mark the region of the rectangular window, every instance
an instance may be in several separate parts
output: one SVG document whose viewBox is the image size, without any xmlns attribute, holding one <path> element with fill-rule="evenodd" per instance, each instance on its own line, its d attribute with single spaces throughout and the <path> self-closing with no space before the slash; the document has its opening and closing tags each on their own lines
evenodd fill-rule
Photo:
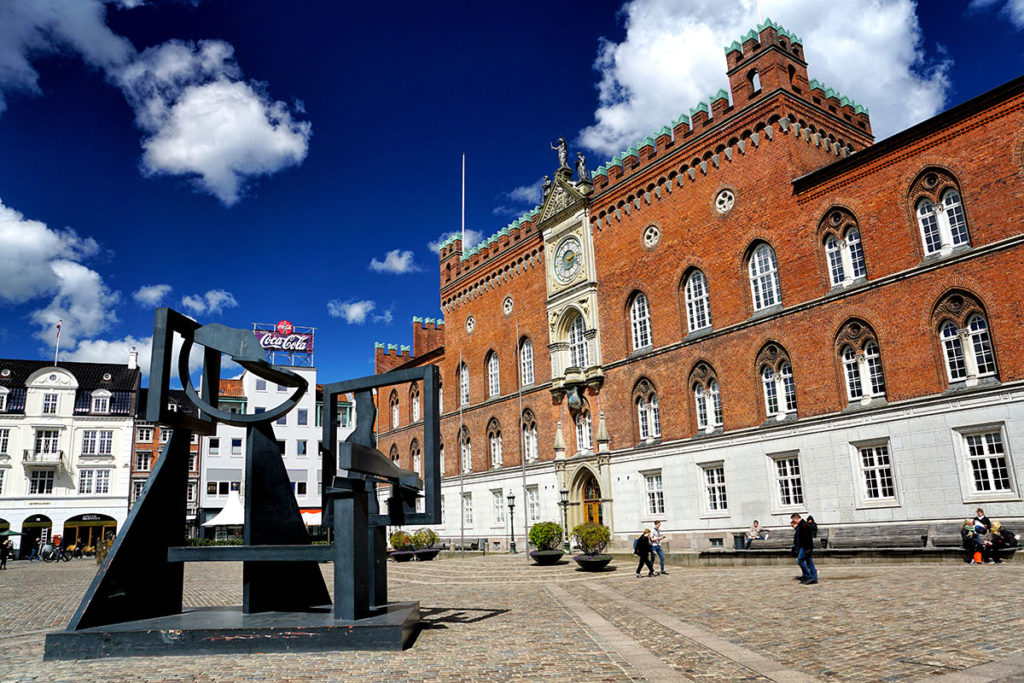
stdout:
<svg viewBox="0 0 1024 683">
<path fill-rule="evenodd" d="M 296 491 L 297 495 L 303 496 L 307 495 L 307 482 L 297 482 L 296 487 Z"/>
<path fill-rule="evenodd" d="M 58 430 L 37 430 L 35 436 L 35 453 L 58 453 L 58 440 L 59 434 Z"/>
<path fill-rule="evenodd" d="M 1001 433 L 999 430 L 981 433 L 969 434 L 965 436 L 967 447 L 972 486 L 975 493 L 995 492 L 1007 492 L 1012 490 L 1012 485 Z"/>
<path fill-rule="evenodd" d="M 153 427 L 138 427 L 136 431 L 136 441 L 140 442 L 151 443 L 153 439 Z"/>
<path fill-rule="evenodd" d="M 280 392 L 287 392 L 288 388 L 284 385 L 278 384 L 277 387 L 277 391 Z"/>
<path fill-rule="evenodd" d="M 6 411 L 7 397 L 8 393 L 5 389 L 4 391 L 0 391 L 0 412 Z"/>
<path fill-rule="evenodd" d="M 496 491 L 492 491 L 493 511 L 493 521 L 494 525 L 503 525 L 505 517 L 504 512 L 504 498 L 503 493 L 500 489 Z"/>
<path fill-rule="evenodd" d="M 159 444 L 166 444 L 169 440 L 173 432 L 173 429 L 161 427 L 159 431 Z"/>
<path fill-rule="evenodd" d="M 189 472 L 198 472 L 198 452 L 192 451 L 189 458 Z"/>
<path fill-rule="evenodd" d="M 217 495 L 218 487 L 218 483 L 213 481 L 207 483 L 207 495 Z"/>
<path fill-rule="evenodd" d="M 306 426 L 308 423 L 308 409 L 297 409 L 297 425 L 302 426 Z"/>
<path fill-rule="evenodd" d="M 727 510 L 727 502 L 724 469 L 724 465 L 719 464 L 715 465 L 703 465 L 705 496 L 706 504 L 708 512 L 718 512 Z"/>
<path fill-rule="evenodd" d="M 861 470 L 863 475 L 865 496 L 870 501 L 895 499 L 896 495 L 893 468 L 887 444 L 859 448 Z"/>
<path fill-rule="evenodd" d="M 286 425 L 287 423 L 287 414 L 285 414 L 278 418 L 275 422 L 275 424 L 280 425 Z"/>
<path fill-rule="evenodd" d="M 53 470 L 32 470 L 29 475 L 30 489 L 29 491 L 30 495 L 47 495 L 52 494 L 55 474 Z"/>
<path fill-rule="evenodd" d="M 58 395 L 53 393 L 46 393 L 43 398 L 43 414 L 57 414 Z"/>
<path fill-rule="evenodd" d="M 286 442 L 282 440 L 279 440 L 275 442 L 283 458 L 286 453 Z"/>
<path fill-rule="evenodd" d="M 242 455 L 242 438 L 231 438 L 231 455 Z"/>
<path fill-rule="evenodd" d="M 230 483 L 226 481 L 218 482 L 218 492 L 217 490 L 218 495 L 228 495 Z"/>
<path fill-rule="evenodd" d="M 151 470 L 152 453 L 149 451 L 136 451 L 135 456 L 135 471 L 140 472 L 147 472 Z"/>
<path fill-rule="evenodd" d="M 339 426 L 343 428 L 347 428 L 351 426 L 352 418 L 352 405 L 348 403 L 345 403 L 340 405 L 338 409 L 339 417 Z"/>
<path fill-rule="evenodd" d="M 9 450 L 10 430 L 5 428 L 6 429 L 0 429 L 0 454 L 8 454 Z"/>
<path fill-rule="evenodd" d="M 261 392 L 266 391 L 267 387 L 267 383 L 265 379 L 257 379 L 255 385 L 256 391 Z"/>
<path fill-rule="evenodd" d="M 267 411 L 265 407 L 260 407 L 256 406 L 258 407 L 254 407 L 254 414 L 261 414 Z"/>
<path fill-rule="evenodd" d="M 783 507 L 802 506 L 804 501 L 803 497 L 802 484 L 798 457 L 781 457 L 775 458 L 778 496 L 779 505 Z"/>
<path fill-rule="evenodd" d="M 539 494 L 538 487 L 534 486 L 527 489 L 527 506 L 528 520 L 531 524 L 539 521 L 540 517 Z"/>
<path fill-rule="evenodd" d="M 93 480 L 94 470 L 88 469 L 82 469 L 79 474 L 79 479 L 78 494 L 91 494 L 93 491 Z"/>
<path fill-rule="evenodd" d="M 307 440 L 296 440 L 296 455 L 303 456 L 307 455 Z"/>
<path fill-rule="evenodd" d="M 141 496 L 144 490 L 146 484 L 145 480 L 136 480 L 132 482 L 132 500 L 138 500 Z"/>
<path fill-rule="evenodd" d="M 2 469 L 0 469 L 0 495 L 4 494 L 3 493 L 3 488 L 6 470 Z"/>
<path fill-rule="evenodd" d="M 646 514 L 649 516 L 656 516 L 664 514 L 664 503 L 662 478 L 660 472 L 644 474 L 646 495 Z"/>
<path fill-rule="evenodd" d="M 95 455 L 97 452 L 97 432 L 94 430 L 83 430 L 82 449 L 82 455 Z"/>
<path fill-rule="evenodd" d="M 218 455 L 219 451 L 220 439 L 216 437 L 210 437 L 208 444 L 208 450 L 209 454 L 214 455 Z"/>
<path fill-rule="evenodd" d="M 105 494 L 109 493 L 110 487 L 110 469 L 101 469 L 95 471 L 95 494 Z"/>
<path fill-rule="evenodd" d="M 186 493 L 186 499 L 187 503 L 193 503 L 196 501 L 197 491 L 197 483 L 192 481 L 187 488 Z"/>
<path fill-rule="evenodd" d="M 112 455 L 113 430 L 100 430 L 98 433 L 98 447 L 97 454 L 102 455 Z"/>
<path fill-rule="evenodd" d="M 100 413 L 104 414 L 109 412 L 109 397 L 93 397 L 92 412 L 95 413 Z"/>
<path fill-rule="evenodd" d="M 472 493 L 465 493 L 462 497 L 463 521 L 464 525 L 468 527 L 472 527 L 473 521 L 472 498 Z"/>
</svg>

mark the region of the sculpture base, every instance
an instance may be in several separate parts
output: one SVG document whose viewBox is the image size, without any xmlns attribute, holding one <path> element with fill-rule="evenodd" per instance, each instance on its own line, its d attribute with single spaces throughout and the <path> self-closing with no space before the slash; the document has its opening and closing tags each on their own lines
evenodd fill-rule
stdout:
<svg viewBox="0 0 1024 683">
<path fill-rule="evenodd" d="M 401 650 L 411 645 L 416 636 L 420 615 L 418 601 L 387 604 L 367 618 L 354 621 L 335 621 L 330 605 L 314 612 L 274 612 L 243 614 L 240 607 L 199 608 L 174 615 L 72 631 L 60 631 L 46 634 L 44 660 L 90 659 L 112 657 L 238 653 L 295 652 L 334 650 Z"/>
</svg>

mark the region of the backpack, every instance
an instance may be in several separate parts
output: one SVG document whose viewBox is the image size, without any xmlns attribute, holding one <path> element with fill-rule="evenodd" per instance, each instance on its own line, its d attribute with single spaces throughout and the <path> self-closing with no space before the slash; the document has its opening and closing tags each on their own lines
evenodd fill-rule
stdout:
<svg viewBox="0 0 1024 683">
<path fill-rule="evenodd" d="M 633 544 L 633 553 L 634 555 L 638 554 L 638 545 L 639 537 L 638 537 L 634 539 Z"/>
</svg>

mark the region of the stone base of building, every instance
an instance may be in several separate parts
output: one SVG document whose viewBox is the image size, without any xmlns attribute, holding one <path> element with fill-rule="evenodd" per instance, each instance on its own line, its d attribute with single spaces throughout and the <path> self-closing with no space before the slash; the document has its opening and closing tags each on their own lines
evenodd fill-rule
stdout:
<svg viewBox="0 0 1024 683">
<path fill-rule="evenodd" d="M 60 631 L 46 634 L 44 660 L 92 659 L 112 657 L 283 652 L 311 652 L 329 650 L 360 650 L 397 651 L 410 647 L 416 637 L 420 615 L 419 602 L 390 603 L 371 617 L 351 622 L 334 620 L 332 608 L 328 606 L 317 612 L 243 614 L 240 607 L 201 608 L 169 616 L 72 631 Z"/>
</svg>

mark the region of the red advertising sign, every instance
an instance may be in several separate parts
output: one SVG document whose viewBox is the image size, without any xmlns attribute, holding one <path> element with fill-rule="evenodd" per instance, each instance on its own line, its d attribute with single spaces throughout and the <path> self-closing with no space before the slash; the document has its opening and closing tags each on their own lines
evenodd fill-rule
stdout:
<svg viewBox="0 0 1024 683">
<path fill-rule="evenodd" d="M 292 324 L 287 320 L 282 320 L 277 323 L 276 328 L 277 332 L 282 335 L 291 335 L 294 329 Z"/>
<path fill-rule="evenodd" d="M 254 334 L 263 349 L 288 352 L 313 353 L 313 333 L 292 333 L 292 325 L 283 320 L 278 326 L 276 331 L 256 330 Z M 286 323 L 288 332 L 283 334 L 280 330 Z"/>
</svg>

